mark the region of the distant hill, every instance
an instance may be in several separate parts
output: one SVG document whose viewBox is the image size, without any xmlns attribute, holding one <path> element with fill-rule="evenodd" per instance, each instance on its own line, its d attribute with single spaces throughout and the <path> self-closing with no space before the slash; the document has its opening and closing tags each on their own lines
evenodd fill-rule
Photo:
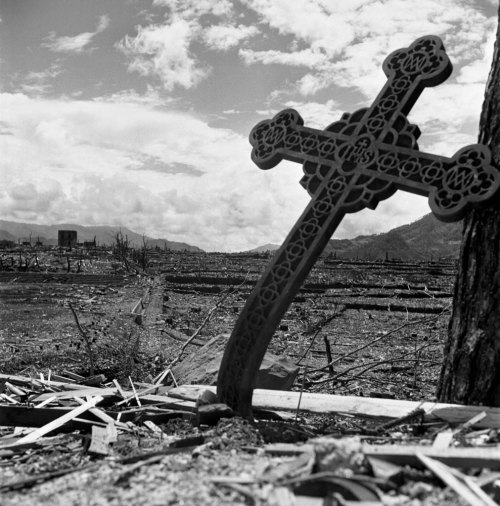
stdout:
<svg viewBox="0 0 500 506">
<path fill-rule="evenodd" d="M 17 242 L 17 238 L 12 234 L 4 230 L 0 230 L 0 241 L 8 241 Z"/>
<path fill-rule="evenodd" d="M 386 258 L 406 260 L 428 260 L 432 258 L 447 257 L 454 258 L 458 257 L 461 242 L 462 228 L 462 222 L 450 223 L 443 223 L 436 219 L 431 213 L 410 224 L 401 226 L 386 233 L 366 236 L 359 236 L 353 239 L 335 240 L 330 240 L 324 252 L 334 254 L 339 258 L 367 260 L 382 260 Z"/>
<path fill-rule="evenodd" d="M 278 250 L 277 249 L 281 246 L 276 244 L 269 243 L 264 245 L 263 245 L 250 250 L 247 252 L 254 253 L 261 253 Z"/>
<path fill-rule="evenodd" d="M 459 252 L 462 239 L 463 222 L 448 223 L 440 222 L 433 214 L 429 214 L 410 224 L 399 227 L 393 230 L 400 234 L 412 249 L 424 255 L 428 258 L 430 254 L 435 257 L 440 256 L 458 257 Z"/>
<path fill-rule="evenodd" d="M 325 253 L 335 255 L 339 258 L 366 260 L 398 259 L 407 261 L 436 259 L 441 257 L 458 258 L 462 233 L 462 222 L 450 223 L 444 223 L 436 219 L 433 214 L 428 214 L 413 223 L 401 226 L 382 234 L 366 235 L 358 236 L 352 239 L 331 239 L 325 249 Z M 250 250 L 250 252 L 264 252 L 277 250 L 281 245 L 271 244 L 266 244 Z"/>
<path fill-rule="evenodd" d="M 143 236 L 125 227 L 109 226 L 84 226 L 73 224 L 41 225 L 26 223 L 22 223 L 0 220 L 0 240 L 11 240 L 15 242 L 21 241 L 29 241 L 30 237 L 33 244 L 39 239 L 44 245 L 57 245 L 58 230 L 73 230 L 77 231 L 77 238 L 78 242 L 91 241 L 95 238 L 98 245 L 112 245 L 115 241 L 116 234 L 120 232 L 127 237 L 131 245 L 135 247 L 139 247 L 143 245 Z M 146 236 L 144 238 L 147 241 L 148 247 L 166 247 L 172 250 L 184 250 L 196 252 L 202 252 L 201 248 L 184 243 L 171 241 L 164 239 L 156 239 Z"/>
</svg>

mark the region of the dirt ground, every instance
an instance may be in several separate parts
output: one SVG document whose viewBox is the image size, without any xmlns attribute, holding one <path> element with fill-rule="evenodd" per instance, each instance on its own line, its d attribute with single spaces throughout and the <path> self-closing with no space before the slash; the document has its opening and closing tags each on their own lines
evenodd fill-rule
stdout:
<svg viewBox="0 0 500 506">
<path fill-rule="evenodd" d="M 201 345 L 220 333 L 229 333 L 254 283 L 270 258 L 266 255 L 237 255 L 158 252 L 151 256 L 149 271 L 127 272 L 106 258 L 93 258 L 79 265 L 79 272 L 40 268 L 37 272 L 0 272 L 1 373 L 35 378 L 55 374 L 64 376 L 66 370 L 84 377 L 103 373 L 106 382 L 149 384 L 178 355 L 186 339 L 196 332 L 198 336 L 182 357 L 197 353 Z M 175 418 L 160 425 L 160 435 L 138 423 L 121 435 L 108 456 L 97 456 L 88 451 L 89 435 L 81 431 L 41 438 L 41 445 L 3 457 L 0 443 L 0 485 L 2 505 L 39 504 L 89 505 L 112 504 L 294 504 L 282 480 L 300 477 L 297 454 L 275 453 L 265 445 L 284 442 L 298 444 L 325 435 L 346 438 L 353 444 L 352 456 L 360 453 L 359 444 L 367 441 L 376 443 L 425 441 L 437 428 L 414 421 L 376 437 L 369 431 L 381 421 L 299 412 L 280 421 L 258 420 L 253 424 L 238 418 L 222 419 L 213 426 L 198 426 L 190 420 Z M 288 311 L 270 345 L 270 350 L 301 365 L 293 390 L 379 398 L 433 401 L 449 315 L 455 271 L 453 263 L 347 262 L 325 257 L 318 263 Z M 460 500 L 427 471 L 406 468 L 396 488 L 377 488 L 382 504 L 460 504 Z M 347 463 L 338 469 L 346 476 L 371 474 L 365 458 L 355 464 Z M 3 441 L 12 440 L 12 427 L 0 429 Z M 324 504 L 303 499 L 295 504 Z M 301 466 L 318 466 L 312 458 Z M 173 451 L 172 438 L 182 442 Z M 329 352 L 334 366 L 327 367 Z M 225 301 L 214 309 L 225 294 Z M 52 263 L 47 253 L 46 264 Z M 25 484 L 32 477 L 35 483 Z"/>
</svg>

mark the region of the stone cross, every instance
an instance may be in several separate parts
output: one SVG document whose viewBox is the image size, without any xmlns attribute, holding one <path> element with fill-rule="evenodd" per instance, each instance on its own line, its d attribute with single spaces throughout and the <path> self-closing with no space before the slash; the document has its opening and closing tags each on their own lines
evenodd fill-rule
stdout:
<svg viewBox="0 0 500 506">
<path fill-rule="evenodd" d="M 436 86 L 448 78 L 453 68 L 441 40 L 435 36 L 424 36 L 406 48 L 397 50 L 384 59 L 383 68 L 388 80 L 371 106 L 343 116 L 324 130 L 317 130 L 303 126 L 303 120 L 294 109 L 283 110 L 271 120 L 262 121 L 251 131 L 252 159 L 261 169 L 270 169 L 284 159 L 302 163 L 304 172 L 301 182 L 312 198 L 250 295 L 237 321 L 225 351 L 218 377 L 217 393 L 220 401 L 224 402 L 244 416 L 252 417 L 251 404 L 254 380 L 268 345 L 280 321 L 314 264 L 345 215 L 367 207 L 374 209 L 379 202 L 391 196 L 398 189 L 429 197 L 430 208 L 439 219 L 449 221 L 460 220 L 471 206 L 484 203 L 494 197 L 500 185 L 500 172 L 490 164 L 490 153 L 487 147 L 477 144 L 464 147 L 450 158 L 419 151 L 417 141 L 420 132 L 417 126 L 408 122 L 407 115 L 425 87 Z"/>
</svg>

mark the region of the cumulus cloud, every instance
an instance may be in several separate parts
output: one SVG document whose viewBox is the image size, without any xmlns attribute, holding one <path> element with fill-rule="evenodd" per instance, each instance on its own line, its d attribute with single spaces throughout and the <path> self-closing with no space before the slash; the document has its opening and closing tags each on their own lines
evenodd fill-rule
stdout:
<svg viewBox="0 0 500 506">
<path fill-rule="evenodd" d="M 58 64 L 53 64 L 48 68 L 41 71 L 32 71 L 25 75 L 19 85 L 20 91 L 32 95 L 41 95 L 51 90 L 53 80 L 63 73 L 62 67 Z"/>
<path fill-rule="evenodd" d="M 344 111 L 339 108 L 339 103 L 333 100 L 329 100 L 325 103 L 311 102 L 287 101 L 284 106 L 298 110 L 307 126 L 318 129 L 324 129 L 333 122 L 339 120 Z"/>
<path fill-rule="evenodd" d="M 92 51 L 92 48 L 88 47 L 96 35 L 104 31 L 109 25 L 110 21 L 109 16 L 104 15 L 99 18 L 97 29 L 93 32 L 85 32 L 72 36 L 59 36 L 54 32 L 50 32 L 41 45 L 54 52 L 65 53 L 72 53 L 76 54 L 85 52 L 86 51 Z"/>
<path fill-rule="evenodd" d="M 16 219 L 29 221 L 36 220 L 40 213 L 50 214 L 64 199 L 64 193 L 58 181 L 48 179 L 44 181 L 31 182 L 23 182 L 13 183 L 11 187 L 6 188 L 4 194 L 0 195 L 0 199 L 9 209 L 9 215 Z"/>
<path fill-rule="evenodd" d="M 211 50 L 224 52 L 241 44 L 259 33 L 258 27 L 236 23 L 232 1 L 204 0 L 200 1 L 190 0 L 183 1 L 173 0 L 155 0 L 153 4 L 166 9 L 164 13 L 165 19 L 163 23 L 136 27 L 137 34 L 126 36 L 115 46 L 126 55 L 129 61 L 128 70 L 159 79 L 165 90 L 171 91 L 176 87 L 188 89 L 194 87 L 209 75 L 211 69 L 209 65 L 197 57 L 193 47 L 194 43 L 201 43 Z"/>
<path fill-rule="evenodd" d="M 146 92 L 140 93 L 133 89 L 124 89 L 110 95 L 103 97 L 98 97 L 94 98 L 95 101 L 123 103 L 130 104 L 138 104 L 152 108 L 166 106 L 175 104 L 176 100 L 172 98 L 161 96 L 158 90 L 147 83 Z"/>
<path fill-rule="evenodd" d="M 234 25 L 226 24 L 224 25 L 215 25 L 207 27 L 203 32 L 203 38 L 206 44 L 211 48 L 221 51 L 225 51 L 258 34 L 259 30 L 254 26 Z"/>
<path fill-rule="evenodd" d="M 423 130 L 421 149 L 448 156 L 475 139 L 483 91 L 491 59 L 496 21 L 468 2 L 421 0 L 414 10 L 403 0 L 388 0 L 336 2 L 329 0 L 294 0 L 292 9 L 290 0 L 153 0 L 153 15 L 140 17 L 142 23 L 115 45 L 125 55 L 128 70 L 144 77 L 147 93 L 127 89 L 93 100 L 29 98 L 46 92 L 60 69 L 28 74 L 19 95 L 0 94 L 0 107 L 6 114 L 1 128 L 10 134 L 0 136 L 2 182 L 0 211 L 7 217 L 45 222 L 72 220 L 89 223 L 123 224 L 152 235 L 196 244 L 204 248 L 240 250 L 282 240 L 310 198 L 298 183 L 302 175 L 300 165 L 284 162 L 271 171 L 258 171 L 249 160 L 250 148 L 246 137 L 228 129 L 213 128 L 206 118 L 180 111 L 180 106 L 166 93 L 178 88 L 193 90 L 205 79 L 218 74 L 211 71 L 212 58 L 225 58 L 217 70 L 229 61 L 234 66 L 236 55 L 244 65 L 274 65 L 256 88 L 249 91 L 241 102 L 224 102 L 226 122 L 242 128 L 247 117 L 257 114 L 269 117 L 284 106 L 296 108 L 310 127 L 323 128 L 339 118 L 347 105 L 349 111 L 369 105 L 387 80 L 380 66 L 390 52 L 429 32 L 442 36 L 456 71 L 446 84 L 424 91 L 409 117 Z M 337 231 L 337 237 L 379 232 L 428 212 L 426 199 L 399 193 L 376 209 L 349 216 Z M 101 17 L 94 31 L 63 37 L 53 32 L 45 39 L 44 46 L 58 53 L 80 53 L 92 50 L 96 34 L 108 28 L 109 18 Z M 202 98 L 185 93 L 182 100 Z M 218 92 L 225 93 L 224 84 L 216 83 Z M 261 100 L 260 110 L 254 110 L 255 100 Z M 269 93 L 267 102 L 260 94 Z M 278 81 L 280 88 L 270 91 Z"/>
<path fill-rule="evenodd" d="M 179 111 L 157 108 L 134 101 L 88 101 L 32 99 L 24 94 L 0 94 L 0 108 L 6 112 L 4 123 L 13 135 L 0 136 L 0 149 L 3 154 L 0 167 L 3 177 L 3 191 L 0 197 L 0 211 L 5 218 L 31 220 L 41 223 L 53 223 L 76 220 L 83 224 L 122 224 L 153 236 L 191 243 L 209 250 L 244 250 L 265 242 L 281 240 L 309 199 L 298 183 L 301 173 L 299 165 L 284 163 L 275 171 L 260 171 L 249 160 L 250 147 L 246 138 L 226 129 L 211 128 L 202 118 Z"/>
<path fill-rule="evenodd" d="M 292 8 L 290 8 L 290 2 L 286 0 L 242 0 L 245 5 L 259 14 L 262 22 L 277 30 L 281 34 L 286 35 L 290 34 L 307 43 L 312 50 L 323 50 L 330 56 L 338 54 L 354 39 L 355 33 L 354 28 L 357 25 L 349 23 L 350 19 L 342 15 L 343 8 L 339 7 L 339 12 L 329 12 L 324 2 L 309 0 L 295 0 Z M 348 2 L 354 9 L 359 2 Z M 341 2 L 335 2 L 336 7 Z"/>
<path fill-rule="evenodd" d="M 65 36 L 57 37 L 56 32 L 50 32 L 46 38 L 46 42 L 42 43 L 41 45 L 55 52 L 72 53 L 82 53 L 92 40 L 95 34 L 94 32 L 84 32 L 74 36 Z"/>
<path fill-rule="evenodd" d="M 137 36 L 126 36 L 117 46 L 130 60 L 128 67 L 130 71 L 136 71 L 145 76 L 154 76 L 160 79 L 165 89 L 170 91 L 176 86 L 181 86 L 188 89 L 196 85 L 209 74 L 209 67 L 201 64 L 190 50 L 189 47 L 192 41 L 197 35 L 199 28 L 197 24 L 178 18 L 167 24 L 161 25 L 152 25 L 145 27 L 137 27 Z"/>
<path fill-rule="evenodd" d="M 296 66 L 317 67 L 320 63 L 324 63 L 326 59 L 326 55 L 314 51 L 310 49 L 306 49 L 301 51 L 290 52 L 286 52 L 274 50 L 257 51 L 249 49 L 240 49 L 239 54 L 240 56 L 247 65 L 258 63 L 267 64 L 278 64 Z"/>
<path fill-rule="evenodd" d="M 484 96 L 486 74 L 481 82 L 453 83 L 443 84 L 436 88 L 426 89 L 414 107 L 409 116 L 411 122 L 418 124 L 422 132 L 419 144 L 422 150 L 446 156 L 452 156 L 457 150 L 466 145 L 476 143 L 481 109 Z"/>
<path fill-rule="evenodd" d="M 427 34 L 437 34 L 442 38 L 455 69 L 450 79 L 438 87 L 425 90 L 410 113 L 410 120 L 418 124 L 423 133 L 420 142 L 421 149 L 450 157 L 462 146 L 476 142 L 479 115 L 484 94 L 484 87 L 491 63 L 497 20 L 495 16 L 487 17 L 486 12 L 469 3 L 457 3 L 450 0 L 439 2 L 424 0 L 410 14 L 406 2 L 399 0 L 388 0 L 343 2 L 330 2 L 326 0 L 298 0 L 296 9 L 289 9 L 287 0 L 244 0 L 245 5 L 258 14 L 261 30 L 266 26 L 276 31 L 279 37 L 293 36 L 294 44 L 291 53 L 272 48 L 255 51 L 251 49 L 240 50 L 240 55 L 246 65 L 261 64 L 303 65 L 305 73 L 292 84 L 273 92 L 270 97 L 272 105 L 280 103 L 288 107 L 292 102 L 286 98 L 298 93 L 304 97 L 303 104 L 299 100 L 296 107 L 299 113 L 316 111 L 310 125 L 324 126 L 329 115 L 336 120 L 335 106 L 313 102 L 310 98 L 333 86 L 337 93 L 342 87 L 359 101 L 353 109 L 369 105 L 387 81 L 381 67 L 386 56 L 399 47 L 406 47 L 415 39 Z M 320 112 L 324 107 L 325 115 Z"/>
<path fill-rule="evenodd" d="M 97 28 L 96 33 L 100 33 L 107 29 L 108 28 L 110 23 L 110 19 L 108 15 L 104 15 L 100 16 Z"/>
<path fill-rule="evenodd" d="M 167 7 L 171 13 L 174 13 L 181 16 L 186 19 L 190 19 L 197 18 L 204 15 L 210 14 L 218 17 L 230 15 L 233 11 L 232 1 L 228 0 L 154 0 L 152 5 Z"/>
<path fill-rule="evenodd" d="M 461 67 L 457 76 L 457 82 L 462 84 L 483 83 L 485 82 L 485 78 L 489 73 L 493 57 L 496 34 L 497 24 L 495 19 L 489 19 L 485 32 L 483 36 L 484 40 L 484 44 L 476 44 L 475 58 L 465 65 Z"/>
<path fill-rule="evenodd" d="M 334 235 L 334 239 L 351 238 L 360 235 L 368 235 L 385 232 L 390 229 L 410 223 L 430 212 L 428 201 L 426 197 L 419 196 L 398 190 L 391 198 L 381 202 L 375 210 L 365 209 L 357 213 L 351 214 L 347 214 Z"/>
<path fill-rule="evenodd" d="M 323 71 L 319 71 L 321 72 L 309 73 L 300 78 L 296 85 L 296 89 L 301 95 L 306 97 L 309 96 L 314 95 L 318 92 L 326 88 L 332 84 L 332 76 L 333 72 L 331 73 Z"/>
<path fill-rule="evenodd" d="M 384 78 L 380 68 L 385 57 L 396 48 L 406 46 L 420 36 L 433 33 L 442 37 L 453 61 L 457 66 L 468 65 L 472 67 L 470 71 L 464 70 L 462 76 L 477 74 L 478 66 L 475 62 L 483 56 L 485 47 L 496 24 L 496 18 L 488 17 L 471 4 L 448 1 L 423 0 L 410 13 L 406 2 L 402 0 L 380 0 L 373 2 L 358 0 L 350 2 L 329 2 L 325 0 L 297 0 L 291 10 L 287 0 L 242 0 L 245 5 L 257 13 L 260 24 L 275 30 L 282 36 L 291 36 L 305 48 L 288 54 L 272 48 L 255 52 L 249 50 L 239 52 L 246 64 L 264 63 L 265 64 L 307 65 L 310 69 L 289 91 L 311 96 L 333 84 L 350 88 L 355 87 L 368 98 L 377 93 Z"/>
</svg>

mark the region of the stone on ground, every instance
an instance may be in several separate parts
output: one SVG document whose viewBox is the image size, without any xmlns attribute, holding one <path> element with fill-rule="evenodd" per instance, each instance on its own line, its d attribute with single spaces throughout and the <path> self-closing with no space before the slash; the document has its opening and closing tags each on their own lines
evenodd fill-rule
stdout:
<svg viewBox="0 0 500 506">
<path fill-rule="evenodd" d="M 222 334 L 215 337 L 202 347 L 198 349 L 173 368 L 173 374 L 178 384 L 197 384 L 216 385 L 217 377 L 225 347 L 230 334 Z M 284 357 L 280 357 L 270 352 L 266 352 L 256 379 L 255 388 L 282 390 L 290 390 L 300 368 L 290 360 Z"/>
</svg>

